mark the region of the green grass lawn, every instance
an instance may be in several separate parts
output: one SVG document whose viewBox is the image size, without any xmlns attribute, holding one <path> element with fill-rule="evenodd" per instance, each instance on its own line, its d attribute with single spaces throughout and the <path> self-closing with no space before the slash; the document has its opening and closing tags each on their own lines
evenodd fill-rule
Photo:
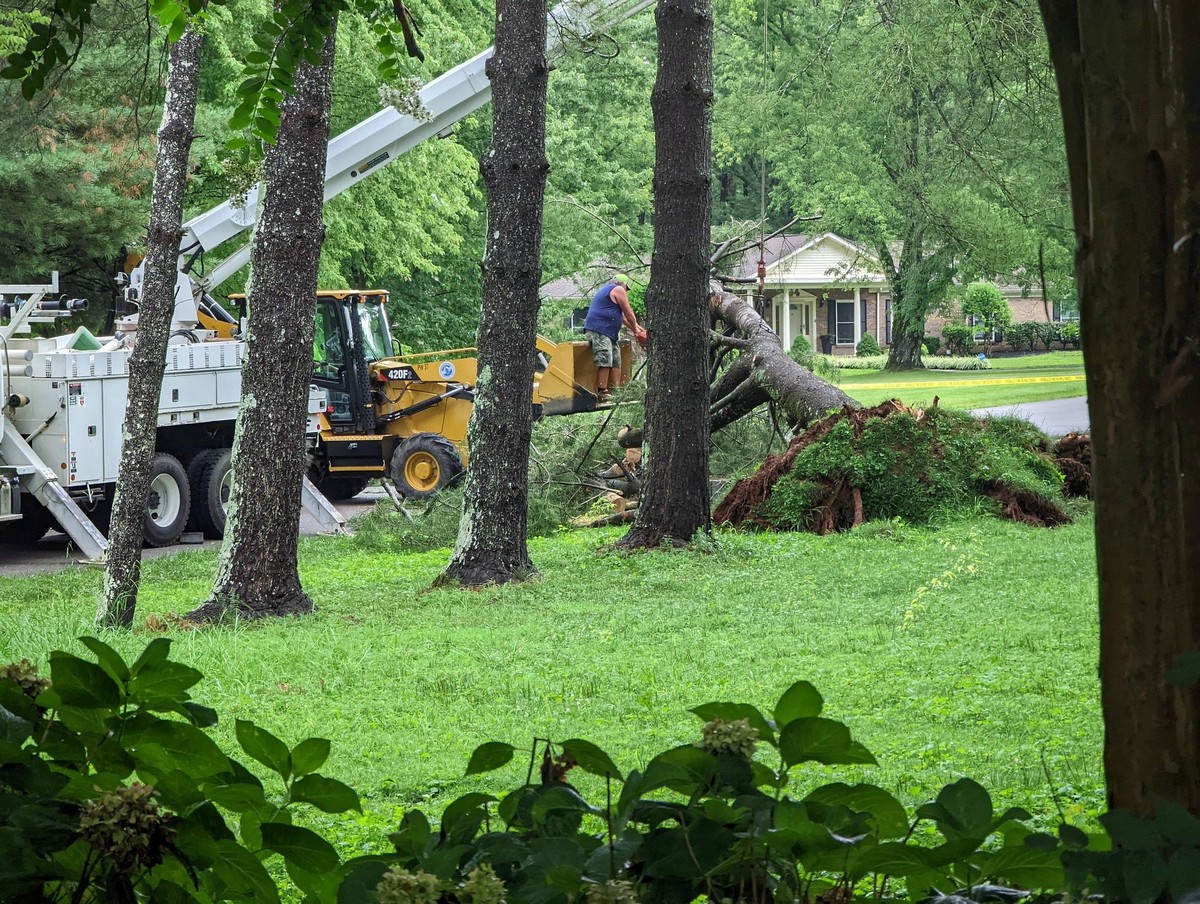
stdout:
<svg viewBox="0 0 1200 904">
<path fill-rule="evenodd" d="M 1086 395 L 1082 352 L 1063 351 L 1041 354 L 989 359 L 990 369 L 982 371 L 919 371 L 897 373 L 878 371 L 842 371 L 839 383 L 841 389 L 863 404 L 873 405 L 890 398 L 898 398 L 912 405 L 929 405 L 935 395 L 948 407 L 971 409 Z M 995 384 L 991 381 L 1007 379 L 1028 379 L 1042 377 L 1079 377 L 1076 381 Z M 934 386 L 900 386 L 908 383 L 938 384 Z"/>
<path fill-rule="evenodd" d="M 628 557 L 608 551 L 618 532 L 570 531 L 530 544 L 542 581 L 482 592 L 426 591 L 448 553 L 381 554 L 364 539 L 308 538 L 302 544 L 302 578 L 321 609 L 313 618 L 173 633 L 176 656 L 206 673 L 196 697 L 221 712 L 218 740 L 231 751 L 234 718 L 250 718 L 292 743 L 311 734 L 334 740 L 329 772 L 353 784 L 382 819 L 392 819 L 397 807 L 422 800 L 437 808 L 465 789 L 495 790 L 518 783 L 524 766 L 483 778 L 461 778 L 469 752 L 486 739 L 526 745 L 532 736 L 590 738 L 610 751 L 622 769 L 642 764 L 658 750 L 698 738 L 699 723 L 685 708 L 711 700 L 747 701 L 770 707 L 787 684 L 805 677 L 825 693 L 828 715 L 845 720 L 882 763 L 861 773 L 915 803 L 964 773 L 978 779 L 1004 803 L 1022 803 L 1048 819 L 1054 793 L 1076 817 L 1096 812 L 1102 803 L 1101 734 L 1097 678 L 1097 611 L 1092 519 L 1086 509 L 1076 523 L 1050 532 L 981 517 L 931 530 L 874 524 L 841 536 L 721 534 L 710 551 L 665 551 Z M 0 661 L 42 658 L 55 648 L 83 652 L 75 637 L 90 632 L 100 578 L 96 571 L 72 569 L 56 574 L 0 580 Z M 210 588 L 215 554 L 193 551 L 147 562 L 138 617 L 189 610 Z M 102 635 L 128 655 L 154 635 L 145 628 Z"/>
</svg>

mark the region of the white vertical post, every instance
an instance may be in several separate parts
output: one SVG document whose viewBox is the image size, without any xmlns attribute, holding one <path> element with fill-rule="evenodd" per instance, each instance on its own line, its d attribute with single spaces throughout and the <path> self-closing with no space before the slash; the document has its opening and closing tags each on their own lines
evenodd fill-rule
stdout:
<svg viewBox="0 0 1200 904">
<path fill-rule="evenodd" d="M 885 344 L 885 334 L 881 329 L 881 317 L 882 297 L 881 290 L 877 289 L 875 293 L 875 305 L 876 309 L 875 320 L 875 333 L 881 347 Z"/>
<path fill-rule="evenodd" d="M 862 338 L 862 321 L 861 298 L 861 288 L 856 286 L 854 292 L 854 332 L 855 340 L 854 344 L 856 349 L 859 342 Z"/>
<path fill-rule="evenodd" d="M 783 294 L 783 307 L 782 334 L 781 338 L 785 352 L 790 351 L 792 344 L 790 289 L 785 288 Z"/>
</svg>

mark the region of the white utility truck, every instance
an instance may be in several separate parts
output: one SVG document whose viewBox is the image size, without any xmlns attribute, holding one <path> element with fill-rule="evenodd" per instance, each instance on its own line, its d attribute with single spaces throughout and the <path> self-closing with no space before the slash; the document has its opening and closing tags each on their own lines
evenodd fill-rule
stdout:
<svg viewBox="0 0 1200 904">
<path fill-rule="evenodd" d="M 136 343 L 137 313 L 119 320 L 115 336 L 98 338 L 82 329 L 45 340 L 29 336 L 31 323 L 56 321 L 86 307 L 86 301 L 59 299 L 56 276 L 49 285 L 0 286 L 0 521 L 0 540 L 38 541 L 56 522 L 89 558 L 101 561 L 107 546 L 104 536 L 117 475 L 128 381 L 129 358 Z M 238 322 L 209 294 L 248 262 L 252 245 L 244 243 L 203 276 L 191 273 L 204 254 L 254 227 L 259 195 L 255 187 L 243 199 L 218 205 L 183 225 L 174 313 L 160 405 L 158 437 L 145 529 L 147 544 L 166 545 L 176 542 L 187 525 L 217 538 L 224 530 L 233 429 L 240 400 L 240 369 L 247 353 Z M 418 118 L 387 107 L 329 141 L 325 198 L 334 198 L 427 139 L 448 133 L 453 125 L 491 100 L 491 86 L 484 70 L 493 47 L 428 83 L 420 92 L 422 110 Z M 652 5 L 653 0 L 569 0 L 550 11 L 546 53 L 552 60 L 561 56 L 571 41 L 583 42 Z M 304 505 L 324 528 L 338 529 L 343 523 L 333 506 L 305 479 Z M 310 393 L 309 440 L 317 436 L 319 418 L 326 408 L 325 392 L 314 385 Z M 139 268 L 131 274 L 125 292 L 128 303 L 137 306 L 143 278 Z"/>
</svg>

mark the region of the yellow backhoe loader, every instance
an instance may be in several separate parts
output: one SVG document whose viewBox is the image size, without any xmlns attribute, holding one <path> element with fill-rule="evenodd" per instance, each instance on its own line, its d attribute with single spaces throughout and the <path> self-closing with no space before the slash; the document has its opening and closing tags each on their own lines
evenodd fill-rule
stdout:
<svg viewBox="0 0 1200 904">
<path fill-rule="evenodd" d="M 433 495 L 461 473 L 468 459 L 467 430 L 478 373 L 474 347 L 403 355 L 396 352 L 386 313 L 387 291 L 378 290 L 318 291 L 314 340 L 313 383 L 328 394 L 329 404 L 321 419 L 321 432 L 309 475 L 326 496 L 334 500 L 354 497 L 373 478 L 389 478 L 404 497 L 419 499 Z M 537 342 L 537 367 L 530 393 L 535 417 L 592 411 L 610 406 L 598 401 L 595 366 L 589 344 L 582 341 L 555 343 L 539 335 Z M 630 341 L 622 342 L 623 381 L 629 380 L 632 358 Z"/>
</svg>

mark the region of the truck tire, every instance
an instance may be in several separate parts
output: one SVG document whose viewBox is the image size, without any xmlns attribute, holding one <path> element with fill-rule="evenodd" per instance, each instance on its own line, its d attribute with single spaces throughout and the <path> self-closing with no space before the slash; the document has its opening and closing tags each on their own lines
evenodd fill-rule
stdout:
<svg viewBox="0 0 1200 904">
<path fill-rule="evenodd" d="M 390 463 L 389 474 L 401 495 L 411 499 L 425 499 L 432 496 L 456 479 L 463 471 L 462 460 L 453 443 L 443 437 L 429 433 L 415 434 L 401 443 L 394 452 Z"/>
<path fill-rule="evenodd" d="M 0 543 L 24 546 L 31 546 L 40 541 L 51 527 L 57 526 L 56 520 L 44 506 L 30 493 L 24 493 L 21 498 L 21 520 L 0 524 Z"/>
<path fill-rule="evenodd" d="M 156 453 L 150 471 L 150 488 L 147 500 L 147 512 L 144 524 L 144 545 L 151 547 L 162 547 L 176 543 L 187 525 L 190 511 L 191 495 L 187 474 L 178 459 L 166 453 Z"/>
<path fill-rule="evenodd" d="M 187 470 L 191 491 L 191 515 L 189 527 L 202 532 L 207 539 L 223 539 L 227 519 L 227 512 L 232 486 L 231 449 L 208 449 L 196 456 Z"/>
</svg>

